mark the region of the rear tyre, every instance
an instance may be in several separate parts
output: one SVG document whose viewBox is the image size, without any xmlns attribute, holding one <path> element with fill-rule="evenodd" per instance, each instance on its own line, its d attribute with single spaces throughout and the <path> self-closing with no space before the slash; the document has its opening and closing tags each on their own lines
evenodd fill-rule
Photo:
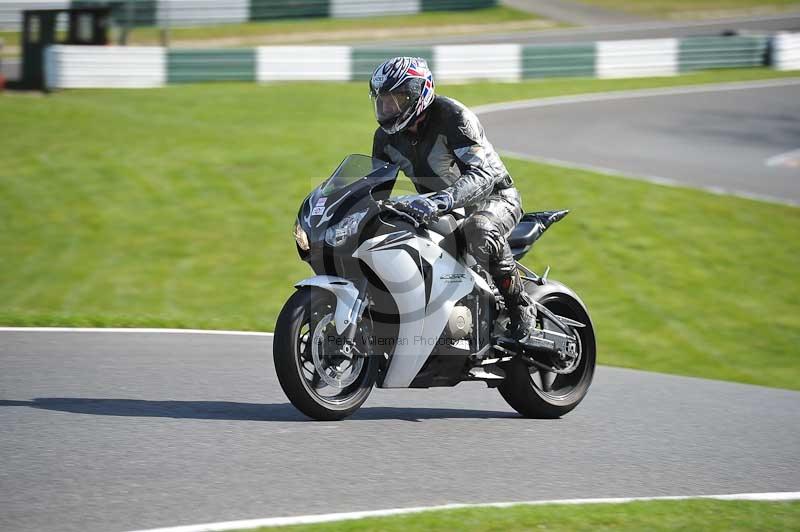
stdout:
<svg viewBox="0 0 800 532">
<path fill-rule="evenodd" d="M 290 402 L 304 414 L 316 420 L 325 421 L 341 420 L 351 415 L 362 405 L 371 392 L 378 370 L 378 358 L 369 355 L 368 332 L 363 324 L 356 335 L 356 347 L 349 356 L 342 354 L 341 347 L 343 343 L 336 334 L 332 319 L 337 299 L 329 292 L 319 288 L 301 287 L 285 304 L 278 318 L 275 331 L 273 349 L 274 364 L 280 385 Z"/>
<path fill-rule="evenodd" d="M 568 294 L 554 293 L 543 297 L 538 302 L 556 314 L 586 324 L 586 327 L 573 329 L 579 338 L 580 360 L 574 371 L 568 374 L 559 374 L 541 371 L 528 365 L 518 358 L 511 361 L 506 367 L 506 379 L 497 387 L 508 404 L 524 417 L 546 419 L 553 419 L 563 416 L 578 406 L 587 393 L 594 374 L 596 359 L 596 346 L 595 337 L 589 317 L 581 304 Z"/>
</svg>

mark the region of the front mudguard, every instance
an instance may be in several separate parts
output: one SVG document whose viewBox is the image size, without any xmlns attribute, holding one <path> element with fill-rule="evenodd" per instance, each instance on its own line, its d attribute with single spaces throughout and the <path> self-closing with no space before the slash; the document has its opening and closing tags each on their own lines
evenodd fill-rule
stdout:
<svg viewBox="0 0 800 532">
<path fill-rule="evenodd" d="M 336 298 L 336 305 L 334 313 L 334 322 L 337 334 L 342 335 L 349 325 L 358 319 L 357 315 L 360 304 L 358 300 L 359 291 L 351 281 L 337 276 L 319 275 L 301 281 L 293 285 L 297 288 L 306 287 L 314 287 L 323 289 L 332 293 Z"/>
</svg>

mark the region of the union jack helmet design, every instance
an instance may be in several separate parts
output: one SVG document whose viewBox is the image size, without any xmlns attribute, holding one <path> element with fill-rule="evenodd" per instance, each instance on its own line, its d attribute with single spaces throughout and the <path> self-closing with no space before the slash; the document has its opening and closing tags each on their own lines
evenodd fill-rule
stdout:
<svg viewBox="0 0 800 532">
<path fill-rule="evenodd" d="M 435 96 L 433 75 L 424 59 L 412 57 L 397 57 L 380 64 L 374 71 L 370 81 L 370 96 L 373 102 L 376 119 L 387 134 L 394 134 L 403 130 L 419 118 L 433 101 Z"/>
</svg>

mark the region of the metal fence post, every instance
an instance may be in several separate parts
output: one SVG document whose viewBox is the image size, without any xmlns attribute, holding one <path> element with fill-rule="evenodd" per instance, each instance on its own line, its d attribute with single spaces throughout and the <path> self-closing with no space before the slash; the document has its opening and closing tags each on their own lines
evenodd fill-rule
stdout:
<svg viewBox="0 0 800 532">
<path fill-rule="evenodd" d="M 133 0 L 125 0 L 124 7 L 125 13 L 124 17 L 125 21 L 123 26 L 123 30 L 120 36 L 120 45 L 127 45 L 129 33 L 131 31 L 134 13 Z"/>
<path fill-rule="evenodd" d="M 167 7 L 166 12 L 166 16 L 161 26 L 160 33 L 160 39 L 162 47 L 166 48 L 169 47 L 169 40 L 171 22 L 172 14 L 172 0 L 161 0 L 161 2 L 165 3 Z"/>
</svg>

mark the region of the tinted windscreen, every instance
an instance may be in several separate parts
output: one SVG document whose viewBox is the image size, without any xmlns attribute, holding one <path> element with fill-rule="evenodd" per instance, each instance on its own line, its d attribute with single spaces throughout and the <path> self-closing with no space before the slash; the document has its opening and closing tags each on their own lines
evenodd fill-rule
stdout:
<svg viewBox="0 0 800 532">
<path fill-rule="evenodd" d="M 322 194 L 328 195 L 338 190 L 348 186 L 378 170 L 384 169 L 390 171 L 397 171 L 395 166 L 387 164 L 386 162 L 363 155 L 354 154 L 347 157 L 339 166 L 332 176 L 325 184 L 322 190 Z"/>
</svg>

